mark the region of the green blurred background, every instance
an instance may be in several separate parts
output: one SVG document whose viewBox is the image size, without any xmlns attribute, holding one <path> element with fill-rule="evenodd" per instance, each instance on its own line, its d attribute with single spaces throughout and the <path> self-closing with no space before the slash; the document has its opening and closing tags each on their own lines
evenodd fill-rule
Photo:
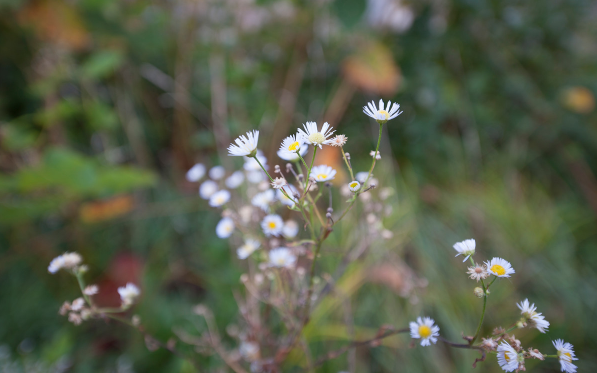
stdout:
<svg viewBox="0 0 597 373">
<path fill-rule="evenodd" d="M 491 292 L 484 333 L 498 325 L 508 325 L 518 317 L 516 303 L 528 296 L 552 324 L 547 335 L 524 329 L 516 334 L 524 344 L 552 354 L 551 339 L 563 338 L 577 348 L 579 372 L 597 372 L 597 116 L 594 96 L 597 90 L 597 4 L 592 0 L 433 0 L 411 1 L 385 0 L 240 1 L 0 0 L 0 372 L 191 372 L 190 365 L 162 350 L 149 352 L 140 334 L 121 326 L 94 320 L 75 327 L 57 312 L 62 302 L 77 297 L 77 286 L 67 274 L 48 275 L 47 266 L 52 258 L 65 251 L 79 251 L 90 266 L 89 280 L 100 285 L 103 304 L 119 302 L 115 288 L 130 280 L 141 284 L 144 296 L 135 309 L 150 332 L 165 340 L 177 329 L 201 332 L 205 327 L 191 309 L 200 302 L 214 310 L 221 332 L 238 318 L 232 291 L 241 291 L 242 264 L 235 260 L 226 241 L 217 239 L 213 231 L 219 215 L 197 196 L 197 185 L 186 182 L 183 173 L 196 162 L 231 166 L 234 161 L 222 154 L 230 139 L 256 127 L 263 133 L 260 145 L 272 163 L 280 140 L 307 120 L 328 121 L 349 139 L 347 147 L 357 167 L 365 168 L 378 130 L 360 110 L 367 100 L 384 98 L 399 102 L 405 112 L 386 126 L 381 148 L 384 183 L 396 187 L 393 218 L 387 224 L 396 237 L 375 248 L 359 269 L 390 263 L 385 277 L 365 281 L 351 293 L 355 325 L 369 332 L 386 323 L 401 327 L 422 313 L 436 318 L 444 336 L 458 342 L 461 332 L 473 334 L 481 306 L 451 245 L 474 236 L 479 260 L 501 256 L 512 262 L 517 274 Z M 359 372 L 433 371 L 469 372 L 476 353 L 443 346 L 409 349 L 407 336 L 393 338 L 391 346 L 357 350 Z M 332 327 L 343 319 L 337 309 L 321 319 L 312 346 L 315 356 L 342 344 Z M 423 285 L 405 295 L 399 277 L 411 268 Z M 205 372 L 226 372 L 219 357 L 196 355 Z M 559 372 L 558 362 L 530 362 L 527 369 L 539 372 Z M 336 372 L 347 369 L 346 356 L 326 363 L 319 371 Z M 475 371 L 500 372 L 492 356 Z M 335 264 L 331 254 L 322 267 L 332 274 Z M 340 165 L 333 155 L 326 156 L 328 163 Z M 230 350 L 236 346 L 232 339 L 224 340 Z"/>
</svg>

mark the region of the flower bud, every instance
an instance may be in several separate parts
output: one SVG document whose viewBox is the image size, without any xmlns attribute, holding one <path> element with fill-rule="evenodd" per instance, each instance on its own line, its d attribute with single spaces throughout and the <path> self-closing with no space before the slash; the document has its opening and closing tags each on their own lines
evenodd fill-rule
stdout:
<svg viewBox="0 0 597 373">
<path fill-rule="evenodd" d="M 482 298 L 484 296 L 484 292 L 482 288 L 480 287 L 475 287 L 474 290 L 474 295 L 479 298 Z"/>
</svg>

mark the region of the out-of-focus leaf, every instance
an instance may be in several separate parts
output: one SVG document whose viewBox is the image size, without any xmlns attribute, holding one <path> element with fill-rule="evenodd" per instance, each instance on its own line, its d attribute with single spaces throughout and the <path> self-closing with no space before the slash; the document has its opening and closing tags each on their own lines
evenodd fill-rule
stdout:
<svg viewBox="0 0 597 373">
<path fill-rule="evenodd" d="M 127 195 L 123 196 L 119 196 L 105 200 L 86 203 L 80 207 L 80 217 L 82 221 L 90 223 L 112 219 L 112 218 L 128 213 L 134 206 L 134 200 L 132 196 Z"/>
<path fill-rule="evenodd" d="M 344 61 L 343 70 L 347 80 L 362 90 L 381 95 L 392 95 L 398 90 L 401 80 L 400 72 L 398 67 L 395 63 L 392 55 L 388 48 L 381 44 L 372 44 L 350 56 Z"/>
<path fill-rule="evenodd" d="M 333 4 L 333 8 L 335 13 L 338 18 L 346 28 L 352 28 L 356 26 L 362 18 L 364 14 L 366 7 L 366 0 L 336 0 Z"/>
<path fill-rule="evenodd" d="M 24 127 L 24 125 L 16 123 L 12 123 L 10 124 L 6 124 L 0 127 L 0 140 L 3 148 L 13 151 L 25 149 L 33 145 L 37 137 L 36 133 Z"/>
<path fill-rule="evenodd" d="M 98 101 L 92 103 L 85 107 L 85 115 L 87 123 L 95 130 L 110 130 L 115 128 L 118 124 L 118 118 L 116 114 L 112 108 Z"/>
<path fill-rule="evenodd" d="M 577 86 L 565 89 L 562 93 L 560 99 L 563 105 L 568 109 L 574 112 L 582 114 L 587 114 L 593 111 L 595 107 L 595 100 L 594 96 L 590 90 L 584 87 Z"/>
<path fill-rule="evenodd" d="M 101 51 L 94 54 L 81 66 L 80 72 L 84 78 L 95 79 L 105 78 L 114 72 L 124 61 L 124 57 L 121 52 L 114 50 L 104 50 L 106 51 Z"/>
</svg>

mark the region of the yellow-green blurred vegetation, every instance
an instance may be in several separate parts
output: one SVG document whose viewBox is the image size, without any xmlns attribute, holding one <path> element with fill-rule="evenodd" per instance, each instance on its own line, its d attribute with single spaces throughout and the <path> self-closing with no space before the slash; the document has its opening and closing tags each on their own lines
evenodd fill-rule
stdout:
<svg viewBox="0 0 597 373">
<path fill-rule="evenodd" d="M 597 4 L 592 0 L 431 0 L 413 1 L 319 0 L 131 1 L 105 0 L 0 0 L 0 372 L 191 372 L 193 367 L 166 351 L 148 351 L 141 335 L 120 325 L 95 320 L 75 327 L 57 312 L 63 301 L 77 296 L 77 286 L 70 276 L 47 273 L 49 260 L 66 251 L 79 251 L 90 268 L 88 280 L 110 290 L 133 278 L 141 284 L 144 296 L 135 308 L 149 331 L 166 341 L 174 330 L 201 330 L 205 327 L 191 309 L 202 302 L 215 312 L 222 336 L 228 324 L 237 323 L 238 311 L 233 293 L 243 291 L 239 280 L 243 267 L 226 241 L 214 236 L 219 215 L 197 196 L 197 185 L 186 182 L 183 174 L 196 162 L 231 166 L 237 162 L 224 154 L 230 140 L 250 129 L 261 130 L 260 146 L 273 164 L 283 164 L 274 156 L 281 140 L 306 121 L 329 122 L 349 139 L 346 148 L 358 169 L 366 169 L 377 138 L 377 128 L 360 110 L 367 100 L 383 98 L 399 102 L 405 112 L 385 126 L 381 149 L 382 161 L 375 173 L 385 186 L 395 187 L 392 218 L 385 223 L 395 236 L 352 265 L 337 285 L 339 295 L 319 305 L 307 330 L 314 356 L 342 346 L 348 338 L 343 324 L 343 299 L 349 295 L 356 337 L 371 337 L 383 323 L 402 327 L 421 314 L 432 316 L 440 324 L 442 335 L 456 342 L 475 331 L 482 302 L 473 296 L 474 281 L 468 279 L 451 245 L 468 237 L 477 239 L 477 261 L 497 256 L 510 260 L 517 274 L 491 288 L 484 331 L 514 323 L 519 313 L 515 303 L 529 297 L 552 325 L 546 335 L 526 328 L 515 333 L 525 346 L 553 354 L 551 339 L 562 338 L 576 346 L 579 372 L 597 372 L 597 110 Z M 389 338 L 383 347 L 357 349 L 358 372 L 500 372 L 493 355 L 475 369 L 470 366 L 479 353 L 441 345 L 411 349 L 405 335 Z M 335 230 L 324 248 L 320 271 L 334 273 L 345 237 L 368 232 L 346 225 Z M 196 355 L 205 372 L 222 372 L 223 362 L 216 356 Z M 559 363 L 529 361 L 528 371 L 559 372 Z M 346 371 L 346 355 L 320 366 L 320 372 Z M 411 270 L 419 282 L 405 297 L 404 275 Z M 408 8 L 413 19 L 390 12 L 393 3 Z M 372 3 L 385 4 L 385 12 L 373 11 Z"/>
</svg>

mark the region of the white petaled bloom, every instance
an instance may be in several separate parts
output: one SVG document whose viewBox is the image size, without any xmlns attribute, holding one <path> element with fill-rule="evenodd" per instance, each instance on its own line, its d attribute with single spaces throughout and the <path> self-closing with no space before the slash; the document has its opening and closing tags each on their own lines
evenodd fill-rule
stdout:
<svg viewBox="0 0 597 373">
<path fill-rule="evenodd" d="M 123 305 L 124 306 L 128 306 L 132 304 L 140 294 L 140 290 L 139 289 L 135 284 L 131 283 L 127 283 L 126 286 L 118 288 L 118 292 L 121 298 Z"/>
<path fill-rule="evenodd" d="M 207 200 L 208 199 L 215 193 L 218 191 L 218 187 L 217 183 L 211 180 L 206 180 L 206 181 L 202 183 L 199 189 L 199 193 L 200 197 Z"/>
<path fill-rule="evenodd" d="M 248 257 L 255 251 L 260 247 L 260 243 L 258 240 L 252 239 L 246 239 L 244 244 L 239 248 L 238 247 L 237 252 L 238 258 L 242 260 L 247 258 Z"/>
<path fill-rule="evenodd" d="M 377 152 L 372 150 L 370 153 L 371 158 L 372 157 L 374 157 L 377 159 L 375 160 L 380 160 L 381 158 L 380 152 L 378 150 Z"/>
<path fill-rule="evenodd" d="M 465 257 L 463 260 L 463 262 L 467 260 L 470 256 L 474 255 L 475 251 L 476 243 L 474 239 L 468 239 L 461 242 L 458 242 L 452 246 L 458 252 L 455 256 L 464 255 Z"/>
<path fill-rule="evenodd" d="M 375 105 L 374 101 L 369 102 L 366 106 L 363 107 L 363 112 L 367 115 L 375 120 L 381 124 L 386 122 L 396 117 L 402 113 L 402 111 L 399 111 L 400 105 L 396 103 L 392 105 L 391 101 L 388 101 L 385 110 L 383 100 L 380 99 L 379 104 L 379 110 Z"/>
<path fill-rule="evenodd" d="M 261 208 L 266 213 L 269 209 L 269 205 L 273 202 L 275 197 L 275 193 L 273 190 L 269 189 L 265 191 L 257 194 L 253 197 L 251 201 L 252 205 Z"/>
<path fill-rule="evenodd" d="M 518 369 L 520 363 L 524 361 L 524 357 L 515 350 L 508 342 L 502 341 L 497 349 L 497 357 L 498 363 L 503 370 L 507 372 L 511 372 Z"/>
<path fill-rule="evenodd" d="M 99 291 L 99 289 L 97 285 L 90 285 L 86 287 L 83 292 L 84 294 L 89 296 L 97 294 Z"/>
<path fill-rule="evenodd" d="M 573 345 L 569 343 L 565 342 L 561 339 L 556 340 L 552 342 L 557 351 L 557 355 L 561 366 L 561 371 L 569 373 L 575 373 L 578 367 L 571 362 L 574 360 L 578 360 L 575 356 L 574 349 Z"/>
<path fill-rule="evenodd" d="M 277 153 L 280 158 L 287 161 L 295 161 L 299 159 L 297 152 L 302 156 L 307 152 L 308 148 L 301 136 L 291 135 L 284 139 L 282 143 L 280 148 Z"/>
<path fill-rule="evenodd" d="M 295 199 L 295 194 L 298 194 L 298 190 L 294 185 L 288 184 L 282 188 L 290 198 L 289 198 L 283 194 L 281 190 L 277 190 L 276 192 L 276 196 L 277 198 L 281 203 L 290 207 L 294 207 L 295 203 L 292 199 Z"/>
<path fill-rule="evenodd" d="M 259 135 L 259 131 L 254 130 L 254 131 L 246 133 L 246 136 L 242 135 L 235 140 L 236 145 L 232 144 L 228 147 L 229 156 L 248 156 L 252 157 L 256 155 Z"/>
<path fill-rule="evenodd" d="M 284 222 L 280 216 L 275 214 L 271 214 L 264 217 L 261 223 L 261 226 L 266 236 L 278 236 L 283 232 Z"/>
<path fill-rule="evenodd" d="M 229 201 L 230 199 L 230 192 L 226 190 L 220 190 L 212 195 L 210 198 L 209 202 L 210 206 L 215 207 L 219 207 L 223 205 Z"/>
<path fill-rule="evenodd" d="M 225 181 L 226 188 L 227 187 L 231 189 L 235 189 L 239 187 L 244 182 L 245 178 L 244 173 L 241 171 L 236 171 L 230 175 Z"/>
<path fill-rule="evenodd" d="M 190 182 L 196 182 L 200 180 L 205 174 L 206 170 L 205 166 L 203 164 L 197 163 L 199 164 L 195 164 L 191 169 L 190 168 L 186 174 L 186 179 Z"/>
<path fill-rule="evenodd" d="M 488 277 L 489 275 L 485 266 L 486 265 L 479 265 L 477 262 L 474 267 L 468 267 L 468 269 L 467 273 L 471 279 L 473 279 L 477 281 L 477 282 Z"/>
<path fill-rule="evenodd" d="M 359 183 L 364 184 L 369 174 L 369 172 L 368 172 L 362 171 L 364 172 L 358 172 L 355 176 L 356 181 L 361 182 Z M 371 174 L 371 177 L 373 177 L 373 174 Z"/>
<path fill-rule="evenodd" d="M 269 253 L 269 265 L 273 267 L 288 268 L 292 268 L 296 261 L 296 256 L 292 253 L 290 249 L 283 247 L 282 247 L 271 250 Z"/>
<path fill-rule="evenodd" d="M 351 192 L 356 192 L 361 188 L 361 184 L 357 181 L 355 180 L 348 184 L 348 187 Z"/>
<path fill-rule="evenodd" d="M 258 344 L 254 342 L 243 341 L 240 346 L 239 351 L 239 352 L 244 359 L 248 361 L 254 361 L 259 359 L 259 355 L 260 349 Z"/>
<path fill-rule="evenodd" d="M 70 308 L 72 311 L 79 311 L 83 308 L 85 304 L 85 300 L 82 298 L 78 298 L 74 300 L 71 305 Z"/>
<path fill-rule="evenodd" d="M 512 267 L 510 263 L 504 259 L 495 257 L 491 261 L 485 262 L 486 268 L 489 273 L 498 277 L 510 277 L 511 274 L 515 273 L 515 271 Z"/>
<path fill-rule="evenodd" d="M 77 253 L 71 253 L 67 252 L 57 257 L 52 260 L 48 267 L 48 272 L 53 274 L 61 269 L 65 269 L 70 270 L 75 269 L 82 261 L 82 257 Z"/>
<path fill-rule="evenodd" d="M 255 158 L 251 157 L 246 157 L 245 160 L 243 167 L 246 171 L 258 171 L 256 170 L 262 171 L 262 169 L 259 164 L 260 162 L 267 171 L 268 167 L 267 162 L 267 158 L 265 157 L 261 151 L 257 151 L 256 156 L 256 157 L 259 162 L 257 162 Z"/>
<path fill-rule="evenodd" d="M 347 140 L 347 137 L 344 135 L 337 135 L 331 140 L 330 145 L 336 147 L 341 147 L 346 144 Z"/>
<path fill-rule="evenodd" d="M 286 180 L 283 178 L 275 178 L 271 183 L 272 187 L 275 189 L 279 189 L 286 185 Z"/>
<path fill-rule="evenodd" d="M 326 121 L 323 125 L 321 131 L 318 131 L 316 122 L 308 122 L 303 125 L 304 129 L 298 129 L 298 137 L 303 139 L 301 140 L 306 143 L 317 146 L 321 149 L 323 144 L 329 144 L 333 141 L 327 138 L 333 134 L 332 128 Z"/>
<path fill-rule="evenodd" d="M 218 166 L 220 165 L 212 167 L 209 171 L 209 177 L 214 180 L 218 180 L 222 179 L 225 175 L 226 172 L 224 166 Z"/>
<path fill-rule="evenodd" d="M 289 220 L 284 223 L 283 232 L 283 236 L 289 239 L 295 238 L 297 235 L 299 231 L 299 226 L 297 222 L 293 220 Z"/>
<path fill-rule="evenodd" d="M 333 180 L 336 174 L 336 169 L 335 171 L 332 167 L 325 165 L 319 165 L 321 166 L 316 166 L 311 169 L 310 177 L 314 178 L 317 182 L 323 182 L 331 180 Z"/>
<path fill-rule="evenodd" d="M 418 317 L 416 322 L 410 322 L 410 333 L 412 338 L 417 339 L 421 339 L 421 346 L 428 346 L 432 343 L 436 344 L 440 328 L 436 325 L 434 325 L 434 320 L 428 317 L 423 317 L 425 318 Z"/>
<path fill-rule="evenodd" d="M 235 226 L 234 221 L 230 218 L 225 218 L 221 219 L 218 223 L 216 227 L 216 235 L 220 238 L 227 238 L 231 236 L 235 228 Z"/>
<path fill-rule="evenodd" d="M 545 333 L 548 328 L 550 324 L 541 313 L 536 312 L 536 308 L 534 304 L 529 304 L 531 303 L 526 299 L 517 305 L 520 310 L 522 315 L 526 318 L 528 323 L 532 326 L 538 329 L 541 333 Z"/>
</svg>

